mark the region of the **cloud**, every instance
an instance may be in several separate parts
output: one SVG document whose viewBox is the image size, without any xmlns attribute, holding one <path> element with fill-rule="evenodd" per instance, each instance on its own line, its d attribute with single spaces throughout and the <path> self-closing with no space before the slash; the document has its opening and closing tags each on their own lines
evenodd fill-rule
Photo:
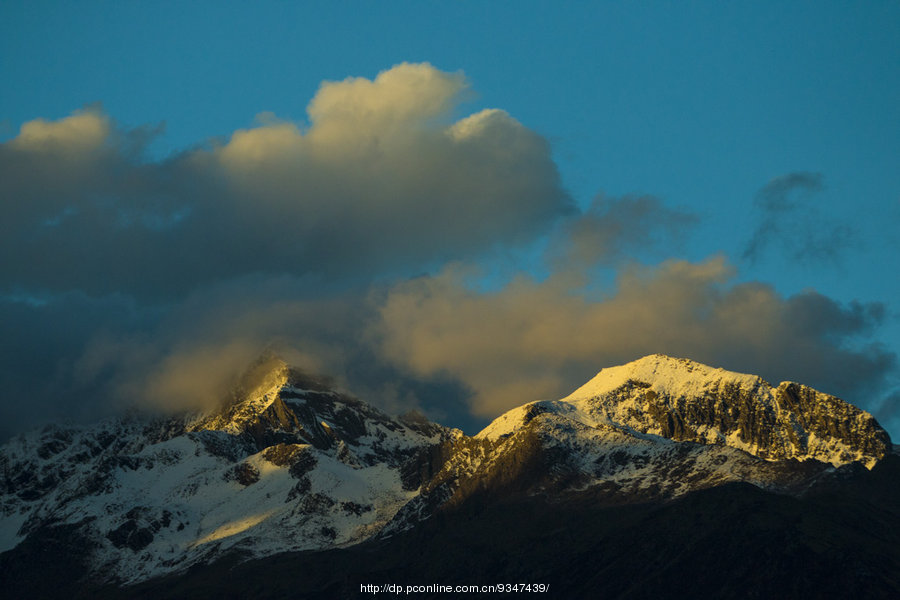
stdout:
<svg viewBox="0 0 900 600">
<path fill-rule="evenodd" d="M 796 191 L 811 192 L 821 191 L 824 187 L 822 174 L 806 172 L 793 172 L 775 178 L 760 190 L 757 199 L 757 204 L 760 208 L 772 212 L 787 212 L 797 207 L 797 200 L 791 197 L 791 193 Z"/>
<path fill-rule="evenodd" d="M 339 387 L 395 414 L 416 409 L 459 426 L 473 424 L 464 402 L 465 390 L 454 382 L 414 379 L 383 360 L 363 334 L 377 314 L 368 287 L 346 291 L 323 291 L 314 279 L 283 276 L 277 278 L 254 275 L 196 290 L 185 299 L 161 312 L 131 313 L 122 318 L 103 320 L 104 308 L 109 309 L 110 301 L 86 301 L 86 309 L 52 310 L 82 320 L 82 329 L 73 333 L 72 344 L 46 345 L 33 353 L 42 363 L 25 365 L 17 389 L 39 393 L 43 410 L 32 410 L 32 405 L 9 405 L 18 422 L 10 430 L 52 419 L 64 410 L 47 411 L 54 404 L 67 406 L 71 415 L 87 419 L 132 406 L 172 411 L 204 409 L 230 398 L 244 371 L 261 356 L 272 351 L 290 364 L 308 372 L 332 377 Z M 33 322 L 42 322 L 53 314 L 45 312 L 52 304 L 22 306 Z M 45 343 L 60 323 L 50 317 L 46 333 L 28 347 L 39 347 Z M 8 323 L 14 344 L 32 334 Z"/>
<path fill-rule="evenodd" d="M 454 122 L 452 115 L 469 90 L 462 73 L 445 73 L 429 65 L 403 63 L 379 74 L 374 80 L 359 78 L 323 83 L 308 107 L 309 125 L 278 121 L 269 114 L 254 128 L 234 132 L 226 143 L 212 148 L 189 151 L 162 161 L 147 160 L 141 152 L 154 129 L 122 130 L 96 106 L 51 123 L 40 119 L 23 124 L 18 136 L 0 146 L 0 195 L 11 200 L 0 206 L 0 252 L 12 259 L 0 263 L 0 286 L 54 292 L 81 290 L 93 295 L 124 293 L 155 300 L 180 296 L 199 286 L 255 273 L 370 277 L 372 273 L 401 272 L 452 258 L 471 258 L 498 244 L 525 243 L 572 209 L 545 140 L 499 109 L 484 110 Z"/>
<path fill-rule="evenodd" d="M 846 224 L 839 223 L 821 214 L 812 202 L 816 193 L 824 190 L 823 177 L 820 173 L 794 172 L 774 178 L 758 192 L 754 204 L 759 214 L 759 222 L 742 254 L 744 259 L 756 262 L 773 246 L 785 254 L 790 259 L 806 263 L 819 262 L 837 262 L 846 248 L 856 243 L 856 232 Z"/>
<path fill-rule="evenodd" d="M 852 344 L 883 321 L 883 308 L 877 304 L 841 304 L 812 291 L 785 298 L 763 283 L 733 283 L 733 269 L 720 257 L 697 263 L 669 259 L 656 267 L 629 266 L 620 272 L 615 290 L 602 300 L 594 300 L 585 288 L 571 287 L 571 279 L 552 277 L 542 283 L 522 276 L 497 292 L 478 292 L 465 286 L 466 270 L 452 266 L 436 276 L 407 281 L 391 290 L 380 308 L 380 320 L 371 331 L 388 359 L 421 377 L 443 375 L 457 378 L 473 391 L 472 410 L 481 415 L 493 415 L 531 400 L 564 396 L 605 366 L 620 364 L 655 351 L 746 372 L 756 373 L 775 381 L 793 379 L 865 404 L 867 392 L 877 389 L 896 367 L 896 356 L 877 345 L 856 349 Z"/>
<path fill-rule="evenodd" d="M 549 253 L 558 268 L 581 268 L 593 266 L 598 263 L 608 265 L 634 254 L 678 242 L 697 221 L 697 217 L 687 212 L 666 207 L 658 198 L 650 196 L 627 196 L 615 199 L 599 194 L 586 211 L 562 222 L 553 239 Z"/>
<path fill-rule="evenodd" d="M 900 420 L 900 389 L 894 389 L 879 400 L 877 409 L 873 411 L 876 417 L 883 427 L 891 431 L 897 431 Z M 894 438 L 894 442 L 898 441 Z"/>
<path fill-rule="evenodd" d="M 342 375 L 350 362 L 354 330 L 358 330 L 363 297 L 358 294 L 348 297 L 332 294 L 325 299 L 312 297 L 309 290 L 314 282 L 289 278 L 268 279 L 252 276 L 197 290 L 175 305 L 141 305 L 124 296 L 91 297 L 79 292 L 43 296 L 17 295 L 0 296 L 0 333 L 5 341 L 0 351 L 0 379 L 3 383 L 0 407 L 0 439 L 32 426 L 56 420 L 89 421 L 132 407 L 177 410 L 205 408 L 229 398 L 242 373 L 266 350 L 275 350 L 294 365 L 316 373 Z"/>
<path fill-rule="evenodd" d="M 76 362 L 75 369 L 83 379 L 103 381 L 104 395 L 127 403 L 170 409 L 191 409 L 204 408 L 226 399 L 246 368 L 266 351 L 275 351 L 296 366 L 317 373 L 340 375 L 348 360 L 349 339 L 353 330 L 359 327 L 361 296 L 333 294 L 321 299 L 310 292 L 311 281 L 289 277 L 270 278 L 249 276 L 197 290 L 164 312 L 148 329 L 122 328 L 100 332 L 90 337 Z"/>
<path fill-rule="evenodd" d="M 74 160 L 85 159 L 103 147 L 111 133 L 110 120 L 96 108 L 79 111 L 70 116 L 54 122 L 38 119 L 23 124 L 17 137 L 10 142 L 11 147 L 21 152 L 55 153 Z"/>
<path fill-rule="evenodd" d="M 307 109 L 313 125 L 310 132 L 318 145 L 334 145 L 343 150 L 360 139 L 367 137 L 376 144 L 379 137 L 395 134 L 405 135 L 410 124 L 428 124 L 430 120 L 444 119 L 468 90 L 469 85 L 462 73 L 447 73 L 439 71 L 427 64 L 414 64 L 404 63 L 392 69 L 381 73 L 373 81 L 360 77 L 351 77 L 339 82 L 324 82 Z"/>
<path fill-rule="evenodd" d="M 105 332 L 129 332 L 146 331 L 155 318 L 152 310 L 142 309 L 127 297 L 113 296 L 97 299 L 75 291 L 57 296 L 0 295 L 0 385 L 0 440 L 37 424 L 53 421 L 89 420 L 108 413 L 120 399 L 113 399 L 104 393 L 102 379 L 109 374 L 98 372 L 87 378 L 78 365 L 90 339 Z"/>
</svg>

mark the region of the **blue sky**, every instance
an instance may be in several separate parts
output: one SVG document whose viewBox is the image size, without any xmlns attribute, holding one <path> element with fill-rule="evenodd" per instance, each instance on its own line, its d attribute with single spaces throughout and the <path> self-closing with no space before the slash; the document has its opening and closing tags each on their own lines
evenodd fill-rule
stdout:
<svg viewBox="0 0 900 600">
<path fill-rule="evenodd" d="M 24 123 L 40 118 L 54 122 L 96 102 L 120 130 L 165 124 L 144 149 L 142 162 L 158 165 L 197 148 L 227 143 L 236 130 L 254 127 L 261 112 L 308 128 L 307 107 L 322 83 L 352 77 L 372 78 L 399 63 L 429 63 L 442 73 L 464 72 L 469 90 L 439 118 L 451 123 L 486 108 L 499 108 L 547 142 L 562 190 L 582 213 L 599 193 L 610 200 L 648 195 L 658 199 L 662 217 L 630 224 L 658 231 L 622 245 L 628 261 L 652 267 L 674 257 L 698 264 L 721 255 L 733 271 L 725 286 L 754 282 L 769 285 L 782 300 L 812 290 L 844 307 L 843 324 L 819 334 L 819 342 L 862 351 L 872 343 L 882 344 L 881 358 L 900 352 L 900 241 L 900 5 L 894 2 L 697 3 L 570 3 L 561 7 L 548 2 L 439 3 L 133 2 L 53 3 L 5 2 L 0 9 L 0 138 L 10 145 Z M 523 220 L 533 245 L 516 242 L 512 260 L 502 249 L 458 253 L 450 245 L 420 263 L 406 259 L 373 267 L 388 283 L 425 272 L 437 275 L 447 260 L 461 260 L 506 273 L 531 273 L 541 281 L 553 270 L 539 259 L 551 233 Z M 461 365 L 447 374 L 409 360 L 410 351 L 393 348 L 394 369 L 411 376 L 408 389 L 385 404 L 413 404 L 437 414 L 416 386 L 449 378 L 478 393 L 483 378 Z M 877 390 L 847 384 L 854 401 L 890 421 L 897 438 L 896 401 L 884 402 L 900 388 L 896 367 L 882 367 Z M 177 311 L 184 297 L 146 300 L 122 286 L 142 316 L 125 325 L 104 323 L 102 329 L 133 339 L 137 330 L 159 333 L 161 324 L 141 311 Z M 11 274 L 2 281 L 8 298 L 83 292 L 94 301 L 110 302 L 110 290 L 90 290 L 73 276 L 67 290 Z M 621 257 L 594 270 L 595 286 L 609 286 L 627 262 Z M 78 364 L 94 334 L 73 341 L 66 364 Z M 312 277 L 319 289 L 332 288 L 344 275 L 293 273 L 297 277 Z M 658 228 L 676 214 L 693 214 L 680 232 Z M 851 302 L 874 308 L 853 321 Z M 542 205 L 548 221 L 566 212 Z M 725 366 L 741 370 L 738 357 L 730 357 Z"/>
</svg>

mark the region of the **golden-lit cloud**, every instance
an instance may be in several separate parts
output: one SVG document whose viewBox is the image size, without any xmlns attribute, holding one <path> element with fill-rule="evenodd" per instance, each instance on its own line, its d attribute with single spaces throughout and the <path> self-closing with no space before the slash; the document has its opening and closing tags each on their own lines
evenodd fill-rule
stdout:
<svg viewBox="0 0 900 600">
<path fill-rule="evenodd" d="M 402 63 L 389 70 L 379 73 L 374 80 L 358 77 L 351 77 L 339 82 L 324 82 L 307 108 L 311 123 L 308 134 L 311 142 L 320 147 L 342 150 L 349 144 L 390 142 L 394 136 L 406 137 L 415 132 L 447 120 L 448 115 L 463 97 L 469 86 L 462 72 L 448 73 L 437 70 L 427 63 L 417 64 Z"/>
<path fill-rule="evenodd" d="M 25 123 L 21 126 L 19 134 L 8 143 L 11 147 L 20 151 L 37 152 L 61 152 L 70 153 L 75 159 L 85 152 L 95 151 L 105 144 L 111 133 L 110 121 L 103 113 L 96 109 L 88 109 L 56 121 L 48 121 L 40 118 Z"/>
<path fill-rule="evenodd" d="M 407 265 L 424 257 L 448 258 L 502 242 L 530 240 L 535 233 L 547 229 L 554 219 L 570 210 L 568 198 L 562 190 L 547 142 L 501 110 L 487 109 L 452 123 L 451 115 L 469 88 L 462 73 L 444 73 L 429 65 L 404 63 L 381 73 L 373 80 L 358 77 L 323 84 L 309 105 L 309 126 L 305 129 L 267 116 L 259 127 L 237 132 L 214 155 L 235 193 L 228 208 L 236 212 L 253 211 L 244 221 L 265 220 L 273 227 L 290 223 L 293 252 L 308 245 L 309 261 L 338 267 L 371 265 L 375 257 Z M 253 197 L 252 205 L 242 199 Z"/>
<path fill-rule="evenodd" d="M 771 377 L 789 378 L 816 384 L 837 394 L 861 391 L 848 382 L 874 381 L 893 364 L 894 357 L 882 350 L 855 351 L 843 346 L 840 338 L 862 333 L 884 317 L 879 306 L 841 305 L 814 292 L 783 298 L 772 287 L 758 283 L 732 283 L 734 272 L 721 256 L 698 263 L 672 259 L 654 267 L 628 266 L 619 273 L 615 290 L 603 297 L 571 283 L 574 279 L 561 274 L 541 282 L 521 276 L 498 291 L 479 292 L 466 285 L 466 271 L 454 266 L 433 277 L 422 277 L 397 286 L 388 294 L 372 333 L 388 359 L 421 377 L 448 375 L 461 381 L 473 391 L 472 410 L 488 417 L 531 400 L 563 397 L 604 366 L 619 364 L 656 351 Z"/>
</svg>

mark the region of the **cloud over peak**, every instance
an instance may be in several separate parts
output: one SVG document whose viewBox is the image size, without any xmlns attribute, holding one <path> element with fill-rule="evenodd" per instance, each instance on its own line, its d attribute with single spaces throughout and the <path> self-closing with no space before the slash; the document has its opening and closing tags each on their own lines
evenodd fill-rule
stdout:
<svg viewBox="0 0 900 600">
<path fill-rule="evenodd" d="M 841 304 L 813 291 L 783 298 L 771 286 L 759 283 L 733 283 L 734 269 L 720 256 L 697 263 L 670 259 L 653 268 L 633 265 L 620 270 L 615 290 L 602 299 L 595 299 L 588 289 L 566 277 L 552 277 L 542 282 L 522 277 L 497 291 L 481 292 L 467 286 L 459 268 L 450 268 L 434 277 L 411 280 L 392 289 L 380 309 L 380 319 L 373 329 L 385 357 L 420 377 L 448 374 L 459 379 L 473 391 L 472 410 L 487 417 L 535 399 L 561 397 L 605 366 L 621 364 L 647 354 L 658 352 L 761 375 L 774 380 L 795 379 L 851 399 L 878 387 L 896 366 L 896 356 L 880 347 L 854 348 L 846 343 L 866 334 L 884 318 L 882 305 Z"/>
</svg>

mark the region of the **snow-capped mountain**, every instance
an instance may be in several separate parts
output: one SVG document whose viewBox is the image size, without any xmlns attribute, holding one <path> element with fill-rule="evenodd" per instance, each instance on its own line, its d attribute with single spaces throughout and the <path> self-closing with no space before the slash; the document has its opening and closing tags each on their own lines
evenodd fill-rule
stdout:
<svg viewBox="0 0 900 600">
<path fill-rule="evenodd" d="M 150 420 L 134 417 L 107 421 L 93 428 L 51 427 L 10 441 L 0 455 L 2 478 L 0 550 L 10 550 L 37 530 L 76 524 L 78 535 L 89 541 L 93 574 L 126 584 L 213 559 L 232 549 L 253 556 L 350 544 L 372 537 L 418 492 L 418 473 L 408 470 L 422 451 L 461 434 L 415 416 L 393 418 L 357 400 L 327 388 L 319 381 L 267 360 L 259 382 L 221 409 L 204 415 Z"/>
<path fill-rule="evenodd" d="M 527 404 L 502 415 L 476 437 L 496 440 L 526 425 L 536 414 L 547 413 L 595 428 L 609 427 L 645 438 L 647 434 L 675 441 L 728 446 L 767 460 L 816 460 L 838 466 L 858 461 L 870 468 L 891 451 L 890 438 L 870 414 L 840 399 L 794 382 L 783 382 L 775 388 L 760 377 L 716 369 L 684 359 L 652 355 L 625 365 L 606 369 L 563 400 Z"/>
<path fill-rule="evenodd" d="M 231 556 L 244 560 L 288 552 L 341 548 L 414 530 L 431 517 L 472 502 L 492 502 L 512 498 L 590 498 L 593 503 L 610 506 L 666 501 L 731 482 L 747 482 L 763 490 L 798 496 L 847 470 L 871 469 L 892 453 L 889 437 L 871 415 L 837 398 L 792 382 L 770 385 L 758 377 L 716 369 L 682 359 L 656 355 L 605 370 L 565 399 L 529 403 L 505 413 L 473 438 L 415 415 L 395 418 L 269 357 L 250 369 L 230 401 L 204 414 L 152 419 L 135 415 L 87 427 L 54 426 L 14 439 L 0 449 L 0 551 L 12 558 L 32 541 L 65 534 L 83 546 L 84 579 L 124 586 Z"/>
<path fill-rule="evenodd" d="M 775 388 L 757 376 L 736 373 L 662 355 L 652 355 L 622 366 L 605 369 L 565 399 L 527 403 L 502 415 L 473 438 L 458 438 L 446 443 L 453 446 L 441 471 L 424 487 L 424 496 L 435 492 L 456 503 L 478 492 L 559 493 L 567 491 L 602 491 L 606 502 L 623 502 L 676 497 L 692 491 L 734 481 L 745 481 L 764 489 L 797 494 L 837 468 L 857 463 L 870 468 L 893 451 L 889 436 L 869 414 L 837 398 L 796 383 L 784 382 Z"/>
</svg>

